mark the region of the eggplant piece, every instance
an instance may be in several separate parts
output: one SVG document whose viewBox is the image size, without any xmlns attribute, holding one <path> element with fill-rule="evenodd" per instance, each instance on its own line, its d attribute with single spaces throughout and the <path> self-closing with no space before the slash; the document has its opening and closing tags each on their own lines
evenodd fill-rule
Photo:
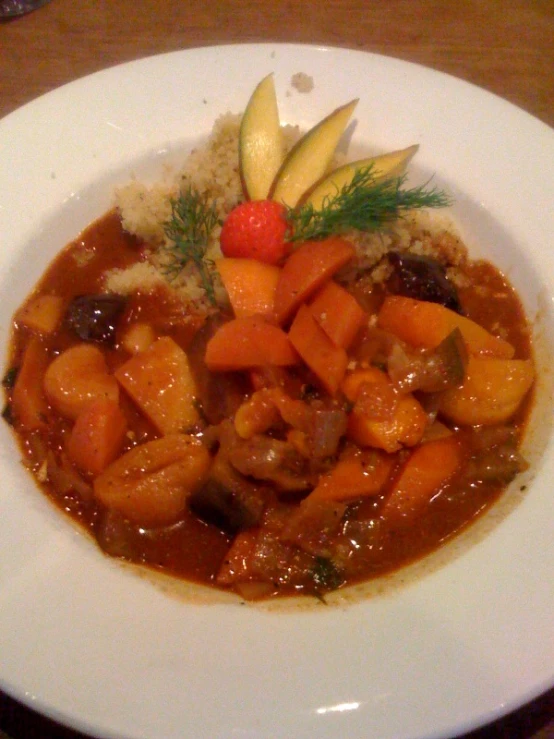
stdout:
<svg viewBox="0 0 554 739">
<path fill-rule="evenodd" d="M 286 492 L 299 492 L 307 490 L 315 485 L 316 478 L 309 473 L 307 462 L 290 443 L 267 436 L 259 434 L 247 440 L 238 440 L 229 453 L 230 464 L 241 474 L 269 484 L 273 484 L 280 490 Z"/>
<path fill-rule="evenodd" d="M 294 545 L 306 552 L 314 556 L 330 557 L 333 551 L 337 535 L 341 527 L 347 507 L 347 503 L 328 500 L 312 500 L 308 495 L 289 517 L 281 533 L 281 540 Z"/>
<path fill-rule="evenodd" d="M 391 252 L 388 257 L 394 271 L 389 281 L 388 286 L 392 293 L 420 300 L 438 303 L 458 313 L 463 313 L 455 285 L 447 278 L 445 268 L 437 260 L 426 256 L 407 253 Z"/>
<path fill-rule="evenodd" d="M 317 459 L 321 459 L 336 456 L 341 439 L 346 434 L 348 422 L 348 417 L 346 412 L 342 409 L 336 408 L 331 409 L 319 409 L 314 412 L 313 423 L 313 428 L 310 434 L 310 450 L 313 457 Z"/>
<path fill-rule="evenodd" d="M 225 449 L 220 449 L 215 458 L 211 468 L 208 481 L 198 490 L 191 495 L 188 502 L 190 510 L 203 521 L 231 534 L 251 527 L 259 523 L 266 505 L 267 491 L 263 488 L 248 480 L 238 473 L 229 463 Z"/>
<path fill-rule="evenodd" d="M 394 347 L 388 360 L 387 368 L 390 379 L 401 392 L 412 392 L 417 390 L 427 393 L 437 393 L 447 389 L 459 386 L 464 380 L 468 357 L 467 349 L 459 328 L 455 328 L 435 349 L 409 355 L 399 343 Z"/>
<path fill-rule="evenodd" d="M 99 547 L 107 554 L 113 557 L 131 560 L 137 556 L 138 552 L 136 540 L 138 534 L 136 528 L 118 512 L 112 509 L 105 509 L 100 514 L 95 521 L 94 532 Z"/>
<path fill-rule="evenodd" d="M 104 343 L 113 347 L 115 343 L 117 324 L 128 300 L 125 296 L 114 294 L 96 294 L 94 295 L 83 295 L 75 297 L 68 306 L 65 317 L 65 322 L 77 335 L 82 341 Z"/>
<path fill-rule="evenodd" d="M 471 455 L 465 469 L 465 477 L 472 482 L 485 482 L 505 485 L 512 481 L 519 473 L 528 469 L 529 465 L 520 452 L 518 446 L 518 433 L 515 427 L 507 425 L 503 426 L 474 428 L 469 436 Z"/>
<path fill-rule="evenodd" d="M 519 473 L 528 469 L 528 464 L 517 449 L 511 449 L 507 447 L 499 447 L 501 448 L 486 451 L 477 456 L 470 458 L 466 466 L 465 475 L 466 479 L 472 482 L 482 482 L 495 483 L 501 485 L 506 485 L 514 479 Z"/>
</svg>

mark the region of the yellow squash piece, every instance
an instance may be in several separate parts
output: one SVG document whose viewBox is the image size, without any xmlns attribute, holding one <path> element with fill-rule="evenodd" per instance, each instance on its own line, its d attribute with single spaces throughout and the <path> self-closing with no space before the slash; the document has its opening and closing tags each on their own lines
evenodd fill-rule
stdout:
<svg viewBox="0 0 554 739">
<path fill-rule="evenodd" d="M 48 401 L 58 413 L 71 420 L 76 420 L 85 407 L 93 401 L 100 399 L 109 399 L 117 403 L 119 396 L 119 387 L 115 378 L 109 371 L 104 354 L 97 346 L 87 343 L 82 343 L 73 346 L 61 352 L 49 365 L 44 374 L 43 381 L 43 390 Z"/>
<path fill-rule="evenodd" d="M 152 343 L 145 350 L 134 355 L 116 370 L 115 377 L 131 398 L 162 435 L 178 433 L 187 430 L 198 421 L 198 411 L 195 403 L 197 392 L 196 386 L 186 353 L 171 337 L 163 336 Z"/>
<path fill-rule="evenodd" d="M 470 357 L 466 370 L 466 376 L 461 386 L 446 391 L 441 395 L 440 408 L 442 415 L 454 422 L 463 425 L 492 425 L 508 421 L 516 412 L 533 383 L 534 373 L 532 360 L 514 359 L 503 359 L 487 357 Z"/>
<path fill-rule="evenodd" d="M 267 198 L 272 184 L 284 158 L 284 142 L 279 117 L 273 75 L 268 75 L 258 84 L 249 101 L 242 118 L 239 136 L 239 152 L 240 172 L 246 196 L 251 200 L 259 200 Z"/>
<path fill-rule="evenodd" d="M 171 434 L 134 447 L 109 465 L 94 481 L 94 497 L 110 509 L 116 510 L 134 523 L 148 528 L 169 525 L 178 520 L 185 508 L 188 497 L 203 484 L 207 477 L 211 461 L 209 453 L 200 440 L 193 436 L 182 434 Z"/>
<path fill-rule="evenodd" d="M 336 148 L 358 101 L 356 99 L 338 108 L 308 131 L 297 143 L 289 153 L 277 175 L 273 188 L 270 194 L 273 200 L 283 203 L 291 207 L 295 207 L 301 198 L 326 172 L 330 164 Z"/>
<path fill-rule="evenodd" d="M 302 198 L 302 203 L 312 205 L 315 210 L 321 210 L 325 198 L 332 198 L 346 186 L 350 184 L 356 172 L 371 167 L 376 181 L 381 181 L 389 177 L 399 177 L 404 171 L 406 166 L 418 150 L 418 145 L 413 145 L 404 149 L 391 152 L 382 155 L 351 162 L 337 168 L 316 185 L 306 198 Z"/>
</svg>

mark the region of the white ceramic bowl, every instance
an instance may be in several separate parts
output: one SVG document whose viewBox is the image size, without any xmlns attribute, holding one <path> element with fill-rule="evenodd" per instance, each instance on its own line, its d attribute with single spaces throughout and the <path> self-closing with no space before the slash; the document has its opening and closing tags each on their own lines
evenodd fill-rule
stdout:
<svg viewBox="0 0 554 739">
<path fill-rule="evenodd" d="M 176 596 L 105 556 L 42 496 L 18 461 L 18 449 L 7 426 L 0 427 L 0 687 L 36 709 L 84 731 L 107 737 L 377 737 L 381 739 L 450 736 L 489 721 L 537 695 L 554 683 L 554 587 L 552 387 L 554 264 L 552 255 L 554 131 L 503 100 L 451 77 L 394 59 L 332 48 L 270 44 L 217 47 L 185 51 L 138 61 L 79 80 L 33 102 L 0 121 L 0 340 L 4 364 L 11 316 L 55 254 L 85 226 L 109 208 L 113 186 L 134 175 L 153 178 L 167 161 L 178 162 L 209 130 L 218 113 L 242 110 L 256 82 L 273 70 L 283 119 L 307 128 L 339 104 L 359 96 L 354 145 L 376 152 L 420 143 L 413 170 L 419 179 L 431 175 L 457 197 L 452 211 L 474 256 L 485 255 L 501 267 L 515 284 L 534 323 L 540 378 L 526 450 L 533 465 L 486 518 L 429 559 L 369 588 L 371 597 L 338 597 L 332 606 L 274 608 L 242 605 L 234 600 Z M 312 75 L 315 85 L 310 94 L 300 94 L 289 82 L 296 71 Z"/>
</svg>

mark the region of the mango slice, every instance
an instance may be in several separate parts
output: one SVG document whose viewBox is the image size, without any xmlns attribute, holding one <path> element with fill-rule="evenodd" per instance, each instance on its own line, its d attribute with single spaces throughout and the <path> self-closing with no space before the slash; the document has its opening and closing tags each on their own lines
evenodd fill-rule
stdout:
<svg viewBox="0 0 554 739">
<path fill-rule="evenodd" d="M 316 185 L 308 195 L 302 199 L 302 204 L 309 204 L 316 210 L 320 210 L 326 198 L 332 198 L 346 186 L 350 184 L 356 172 L 371 167 L 376 181 L 381 181 L 385 179 L 400 176 L 419 148 L 417 144 L 404 149 L 391 152 L 382 155 L 351 162 L 337 168 Z"/>
<path fill-rule="evenodd" d="M 302 195 L 322 177 L 328 169 L 339 141 L 359 100 L 355 99 L 347 104 L 338 108 L 308 131 L 297 143 L 289 153 L 277 175 L 270 195 L 272 199 L 292 207 L 296 206 Z"/>
<path fill-rule="evenodd" d="M 269 74 L 257 85 L 244 112 L 239 133 L 239 152 L 240 172 L 246 196 L 251 200 L 259 200 L 267 198 L 272 184 L 284 158 L 284 144 L 277 104 L 273 75 Z"/>
</svg>

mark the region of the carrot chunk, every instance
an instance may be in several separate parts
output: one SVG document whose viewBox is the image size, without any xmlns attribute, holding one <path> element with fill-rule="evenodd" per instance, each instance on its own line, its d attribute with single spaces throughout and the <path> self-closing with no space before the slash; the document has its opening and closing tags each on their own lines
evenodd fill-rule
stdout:
<svg viewBox="0 0 554 739">
<path fill-rule="evenodd" d="M 462 463 L 463 456 L 461 447 L 455 435 L 451 435 L 436 440 L 427 442 L 416 448 L 401 469 L 396 479 L 393 483 L 391 492 L 381 511 L 381 517 L 400 523 L 410 523 L 416 515 L 420 513 L 445 484 L 449 482 L 459 469 Z"/>
<path fill-rule="evenodd" d="M 299 246 L 288 258 L 281 272 L 275 293 L 275 315 L 278 323 L 282 324 L 287 322 L 301 304 L 309 299 L 326 281 L 355 256 L 354 246 L 346 240 L 340 237 L 330 237 L 321 241 L 308 241 Z"/>
<path fill-rule="evenodd" d="M 493 335 L 473 321 L 439 304 L 400 296 L 387 296 L 378 314 L 378 323 L 381 328 L 392 333 L 413 346 L 431 349 L 437 347 L 455 328 L 459 328 L 470 354 L 488 356 L 508 359 L 514 356 L 514 347 L 506 341 Z"/>
<path fill-rule="evenodd" d="M 12 398 L 12 408 L 14 417 L 17 423 L 27 430 L 37 430 L 45 427 L 48 407 L 43 388 L 43 378 L 49 361 L 45 347 L 37 337 L 31 337 L 24 354 L 22 364 L 17 375 Z"/>
<path fill-rule="evenodd" d="M 290 341 L 303 360 L 316 376 L 328 393 L 332 395 L 336 395 L 347 368 L 348 358 L 344 349 L 335 345 L 317 322 L 308 307 L 303 304 L 298 311 L 289 332 Z"/>
<path fill-rule="evenodd" d="M 239 580 L 247 578 L 251 573 L 251 565 L 254 554 L 259 533 L 258 529 L 251 528 L 240 532 L 236 535 L 221 565 L 216 578 L 219 585 L 230 585 Z"/>
<path fill-rule="evenodd" d="M 250 316 L 232 320 L 222 325 L 207 344 L 205 359 L 206 366 L 213 371 L 233 371 L 268 365 L 285 366 L 297 364 L 298 358 L 285 332 L 277 326 L 269 323 L 259 316 Z"/>
<path fill-rule="evenodd" d="M 259 315 L 270 317 L 273 313 L 275 292 L 281 271 L 278 267 L 255 259 L 239 258 L 224 258 L 216 261 L 216 266 L 228 295 L 235 317 L 241 317 Z"/>
<path fill-rule="evenodd" d="M 367 318 L 367 314 L 352 295 L 331 279 L 321 289 L 310 303 L 310 308 L 315 318 L 333 342 L 338 346 L 348 349 Z"/>
<path fill-rule="evenodd" d="M 370 457 L 358 455 L 340 459 L 331 471 L 321 476 L 317 485 L 307 498 L 311 500 L 319 499 L 323 500 L 346 501 L 369 497 L 379 494 L 389 478 L 394 464 L 394 457 L 375 450 Z"/>
<path fill-rule="evenodd" d="M 172 338 L 165 336 L 154 341 L 146 350 L 135 355 L 117 369 L 115 373 L 117 380 L 143 412 L 163 435 L 187 430 L 198 421 L 198 413 L 195 403 L 197 391 L 186 353 Z"/>
<path fill-rule="evenodd" d="M 73 427 L 67 443 L 67 451 L 70 458 L 82 471 L 97 475 L 105 469 L 118 455 L 121 451 L 127 430 L 127 423 L 124 415 L 116 401 L 108 399 L 97 399 L 86 406 L 77 418 Z"/>
</svg>

